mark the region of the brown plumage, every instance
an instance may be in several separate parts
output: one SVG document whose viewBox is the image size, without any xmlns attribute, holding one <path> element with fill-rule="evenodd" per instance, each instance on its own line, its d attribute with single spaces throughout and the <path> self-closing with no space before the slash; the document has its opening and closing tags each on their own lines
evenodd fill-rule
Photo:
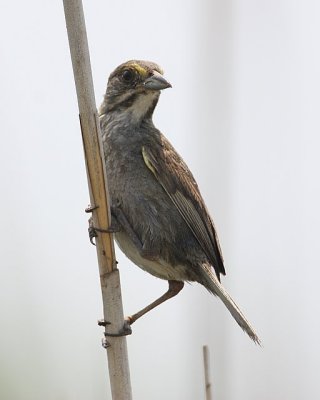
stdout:
<svg viewBox="0 0 320 400">
<path fill-rule="evenodd" d="M 209 215 L 195 179 L 182 159 L 177 153 L 167 139 L 162 135 L 160 144 L 152 148 L 147 146 L 142 147 L 142 153 L 146 164 L 166 192 L 192 232 L 215 271 L 220 282 L 220 273 L 225 275 L 222 255 L 217 235 L 212 221 Z"/>
<path fill-rule="evenodd" d="M 120 65 L 110 76 L 104 101 L 100 109 L 100 120 L 103 139 L 108 181 L 112 205 L 112 224 L 115 229 L 115 238 L 123 252 L 137 265 L 148 272 L 158 277 L 169 281 L 168 293 L 128 319 L 131 323 L 157 305 L 178 293 L 182 289 L 184 281 L 196 281 L 203 285 L 212 293 L 221 299 L 238 323 L 256 343 L 260 340 L 242 313 L 220 283 L 220 274 L 225 275 L 225 269 L 217 234 L 194 177 L 180 156 L 169 142 L 153 124 L 152 115 L 158 101 L 161 90 L 171 86 L 162 75 L 162 69 L 154 63 L 133 60 Z"/>
</svg>

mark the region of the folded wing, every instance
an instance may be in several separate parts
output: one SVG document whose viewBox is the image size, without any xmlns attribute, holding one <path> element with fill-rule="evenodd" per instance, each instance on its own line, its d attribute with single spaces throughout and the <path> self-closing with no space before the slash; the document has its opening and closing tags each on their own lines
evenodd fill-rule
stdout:
<svg viewBox="0 0 320 400">
<path fill-rule="evenodd" d="M 208 260 L 213 267 L 219 280 L 221 274 L 225 275 L 225 272 L 222 255 L 215 228 L 204 203 L 195 180 L 187 166 L 164 136 L 161 136 L 158 146 L 151 147 L 147 145 L 142 147 L 142 155 L 146 165 L 161 185 L 189 227 L 205 254 Z"/>
</svg>

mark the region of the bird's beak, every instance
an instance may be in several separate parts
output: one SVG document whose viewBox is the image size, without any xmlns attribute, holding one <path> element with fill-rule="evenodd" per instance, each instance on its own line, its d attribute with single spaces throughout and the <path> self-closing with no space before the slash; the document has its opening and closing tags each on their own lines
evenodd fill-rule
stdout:
<svg viewBox="0 0 320 400">
<path fill-rule="evenodd" d="M 172 85 L 159 73 L 155 71 L 154 71 L 153 75 L 145 80 L 144 85 L 145 88 L 152 90 L 160 90 L 172 87 Z"/>
</svg>

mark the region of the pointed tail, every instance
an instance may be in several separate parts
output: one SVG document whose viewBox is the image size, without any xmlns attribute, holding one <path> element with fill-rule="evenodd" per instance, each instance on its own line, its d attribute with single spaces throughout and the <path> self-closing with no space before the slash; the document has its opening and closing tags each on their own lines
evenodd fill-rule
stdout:
<svg viewBox="0 0 320 400">
<path fill-rule="evenodd" d="M 261 345 L 260 340 L 252 327 L 237 305 L 224 288 L 218 280 L 215 274 L 212 271 L 210 266 L 204 265 L 203 267 L 205 271 L 204 277 L 205 282 L 203 282 L 204 286 L 213 294 L 219 297 L 225 305 L 233 317 L 239 325 L 248 335 L 255 343 Z"/>
</svg>

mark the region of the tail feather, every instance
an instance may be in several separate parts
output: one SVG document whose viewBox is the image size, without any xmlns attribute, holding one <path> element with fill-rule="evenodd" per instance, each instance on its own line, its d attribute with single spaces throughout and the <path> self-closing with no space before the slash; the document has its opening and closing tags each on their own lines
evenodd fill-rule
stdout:
<svg viewBox="0 0 320 400">
<path fill-rule="evenodd" d="M 246 318 L 237 305 L 221 284 L 213 272 L 205 266 L 205 278 L 204 286 L 213 294 L 219 297 L 225 305 L 233 317 L 239 325 L 248 335 L 255 343 L 261 345 L 260 340 L 252 327 Z"/>
</svg>

